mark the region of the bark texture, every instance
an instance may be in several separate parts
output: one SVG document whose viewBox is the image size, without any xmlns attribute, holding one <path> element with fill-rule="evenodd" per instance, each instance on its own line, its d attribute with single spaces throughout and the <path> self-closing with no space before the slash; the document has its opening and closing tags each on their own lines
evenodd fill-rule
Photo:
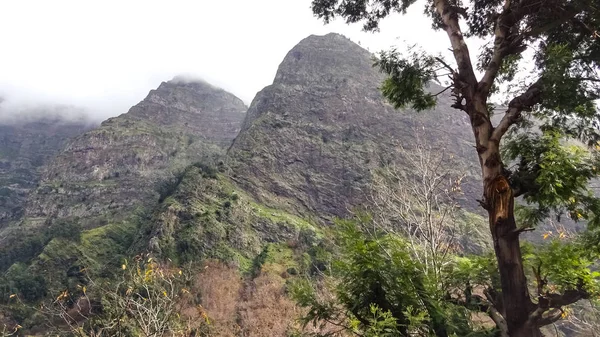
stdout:
<svg viewBox="0 0 600 337">
<path fill-rule="evenodd" d="M 514 199 L 513 192 L 505 176 L 500 175 L 490 180 L 486 180 L 485 190 L 484 194 L 488 204 L 489 222 L 499 269 L 502 291 L 502 313 L 506 320 L 507 326 L 511 337 L 530 336 L 541 336 L 541 332 L 535 323 L 529 321 L 529 315 L 534 306 L 531 300 L 524 271 L 519 240 L 519 233 L 514 216 Z"/>
</svg>

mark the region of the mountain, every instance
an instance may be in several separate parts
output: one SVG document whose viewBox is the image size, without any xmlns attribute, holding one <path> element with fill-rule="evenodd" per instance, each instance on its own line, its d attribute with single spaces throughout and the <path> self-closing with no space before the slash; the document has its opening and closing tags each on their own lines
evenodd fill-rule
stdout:
<svg viewBox="0 0 600 337">
<path fill-rule="evenodd" d="M 224 335 L 273 336 L 289 335 L 298 312 L 285 293 L 286 279 L 301 272 L 322 272 L 329 242 L 330 222 L 336 217 L 347 217 L 355 207 L 369 207 L 369 194 L 374 171 L 395 160 L 401 166 L 403 158 L 396 158 L 398 146 L 412 147 L 420 140 L 455 158 L 455 170 L 466 174 L 464 207 L 474 208 L 479 175 L 466 116 L 447 111 L 449 98 L 441 93 L 439 109 L 418 113 L 409 109 L 397 111 L 385 101 L 378 89 L 383 77 L 372 65 L 371 53 L 341 35 L 330 34 L 305 38 L 286 55 L 272 84 L 262 90 L 247 109 L 238 98 L 206 83 L 177 79 L 162 84 L 126 114 L 107 120 L 99 127 L 70 140 L 61 153 L 43 167 L 39 187 L 29 196 L 21 222 L 4 230 L 12 245 L 0 246 L 0 267 L 14 280 L 37 274 L 41 279 L 27 284 L 33 299 L 84 285 L 77 271 L 86 270 L 87 275 L 102 278 L 121 268 L 122 259 L 144 252 L 175 265 L 206 264 L 196 276 L 201 288 L 196 295 L 210 317 L 219 317 L 212 325 Z M 219 284 L 231 288 L 223 299 L 229 303 L 225 313 L 219 300 Z M 442 90 L 432 83 L 428 90 Z M 41 324 L 32 318 L 27 325 Z"/>
<path fill-rule="evenodd" d="M 384 100 L 378 88 L 384 77 L 372 66 L 371 54 L 338 33 L 323 36 L 311 36 L 303 40 L 288 53 L 279 67 L 273 83 L 258 93 L 249 108 L 239 134 L 229 149 L 225 158 L 227 170 L 222 173 L 201 167 L 189 168 L 174 191 L 158 208 L 138 245 L 174 261 L 212 257 L 246 266 L 267 244 L 293 240 L 310 241 L 319 236 L 319 228 L 335 218 L 348 216 L 354 208 L 370 206 L 369 194 L 374 170 L 396 159 L 396 146 L 412 147 L 417 143 L 416 134 L 439 152 L 456 156 L 454 169 L 467 174 L 465 191 L 478 189 L 478 170 L 471 146 L 468 122 L 463 115 L 452 116 L 447 110 L 449 105 L 441 102 L 439 109 L 418 113 L 409 109 L 397 111 Z M 467 207 L 476 208 L 475 194 L 467 195 L 462 201 Z M 431 91 L 440 89 L 432 84 Z M 444 95 L 439 100 L 449 100 Z"/>
<path fill-rule="evenodd" d="M 204 261 L 208 263 L 197 278 L 206 299 L 201 303 L 210 317 L 218 317 L 212 324 L 217 336 L 245 335 L 252 336 L 284 336 L 290 334 L 296 314 L 291 314 L 295 309 L 285 296 L 287 279 L 299 273 L 318 273 L 325 263 L 332 219 L 349 216 L 353 208 L 370 206 L 369 192 L 375 170 L 397 159 L 400 166 L 404 158 L 395 158 L 397 145 L 409 148 L 419 142 L 427 143 L 439 152 L 454 156 L 455 171 L 467 174 L 463 203 L 468 210 L 477 208 L 475 198 L 479 189 L 477 161 L 473 153 L 467 118 L 457 112 L 449 113 L 448 97 L 441 95 L 439 109 L 418 113 L 409 109 L 397 111 L 385 101 L 378 89 L 383 77 L 372 65 L 371 54 L 338 33 L 323 36 L 310 36 L 294 47 L 283 60 L 272 84 L 260 91 L 250 105 L 240 132 L 228 150 L 223 170 L 197 165 L 189 167 L 171 194 L 160 203 L 134 243 L 135 251 L 146 251 L 156 257 L 182 265 Z M 487 226 L 482 217 L 466 212 L 470 220 L 469 226 Z M 228 293 L 213 284 L 216 278 Z M 433 84 L 428 88 L 433 91 L 443 89 Z M 217 295 L 231 305 L 215 300 Z M 267 322 L 260 329 L 255 322 Z M 229 309 L 223 315 L 223 306 Z M 215 268 L 214 259 L 220 262 Z"/>
<path fill-rule="evenodd" d="M 0 233 L 0 237 L 15 238 L 19 240 L 5 240 L 6 244 L 0 243 L 0 250 L 16 252 L 20 258 L 10 258 L 6 253 L 0 267 L 5 268 L 15 261 L 38 253 L 54 235 L 55 229 L 71 223 L 85 231 L 112 225 L 119 229 L 120 236 L 124 237 L 123 228 L 127 228 L 129 234 L 137 228 L 132 225 L 119 227 L 119 223 L 131 218 L 139 210 L 151 208 L 169 186 L 169 182 L 187 166 L 198 161 L 217 162 L 239 131 L 247 108 L 243 102 L 232 94 L 201 81 L 176 78 L 168 82 L 164 82 L 125 114 L 106 120 L 98 127 L 71 139 L 60 153 L 41 168 L 41 178 L 35 191 L 30 194 L 24 207 L 23 216 L 16 225 L 7 227 Z"/>
<path fill-rule="evenodd" d="M 477 161 L 472 149 L 472 141 L 467 116 L 451 109 L 448 96 L 440 95 L 438 109 L 418 113 L 410 109 L 397 111 L 382 97 L 379 87 L 385 77 L 373 67 L 372 54 L 338 33 L 322 36 L 311 36 L 303 40 L 290 51 L 280 65 L 273 83 L 257 94 L 249 109 L 241 131 L 227 154 L 233 173 L 233 179 L 260 201 L 274 207 L 286 209 L 296 214 L 314 213 L 325 219 L 349 214 L 350 209 L 366 204 L 372 170 L 395 158 L 394 150 L 399 144 L 408 148 L 415 145 L 418 134 L 423 143 L 459 158 L 457 169 L 468 173 L 465 188 L 466 194 L 479 189 Z M 476 208 L 474 194 L 463 204 Z M 439 86 L 432 84 L 429 90 L 442 91 Z"/>
<path fill-rule="evenodd" d="M 204 82 L 190 82 L 177 78 L 169 82 L 164 82 L 155 90 L 150 91 L 147 97 L 124 114 L 103 122 L 100 127 L 71 140 L 63 151 L 44 168 L 40 185 L 25 209 L 25 217 L 34 219 L 51 217 L 60 218 L 75 216 L 88 218 L 130 209 L 140 202 L 154 201 L 158 198 L 155 183 L 194 162 L 206 158 L 215 158 L 221 155 L 238 133 L 247 108 L 241 100 L 229 93 Z"/>
<path fill-rule="evenodd" d="M 35 189 L 41 177 L 41 168 L 62 149 L 68 139 L 80 134 L 92 127 L 93 123 L 84 115 L 80 115 L 76 118 L 64 118 L 58 115 L 66 111 L 58 107 L 40 107 L 33 111 L 23 111 L 11 114 L 9 120 L 0 104 L 0 230 L 10 222 L 16 220 L 23 214 L 25 201 L 30 192 Z"/>
</svg>

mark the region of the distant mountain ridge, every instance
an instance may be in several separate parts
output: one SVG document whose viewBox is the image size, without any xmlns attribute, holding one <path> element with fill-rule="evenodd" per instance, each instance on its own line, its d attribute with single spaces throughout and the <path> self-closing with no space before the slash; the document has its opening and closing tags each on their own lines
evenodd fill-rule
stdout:
<svg viewBox="0 0 600 337">
<path fill-rule="evenodd" d="M 138 202 L 150 201 L 156 198 L 155 183 L 190 164 L 204 158 L 221 156 L 237 134 L 247 108 L 242 101 L 233 95 L 204 82 L 184 82 L 175 80 L 161 83 L 157 89 L 150 91 L 147 97 L 124 114 L 107 120 L 99 127 L 72 140 L 61 154 L 44 168 L 41 185 L 33 199 L 28 204 L 24 215 L 31 218 L 48 217 L 65 217 L 74 216 L 85 217 L 101 215 L 104 211 L 131 207 Z M 57 207 L 57 199 L 61 203 L 63 207 Z M 56 184 L 64 185 L 55 189 Z"/>
<path fill-rule="evenodd" d="M 69 139 L 93 127 L 92 123 L 82 115 L 74 119 L 66 118 L 56 115 L 61 112 L 54 107 L 47 110 L 40 108 L 35 112 L 27 113 L 23 116 L 16 116 L 10 120 L 0 118 L 0 229 L 9 222 L 17 219 L 23 214 L 25 201 L 30 192 L 35 189 L 40 179 L 42 167 L 62 149 Z M 0 112 L 3 108 L 0 104 Z"/>
<path fill-rule="evenodd" d="M 118 224 L 132 217 L 138 209 L 151 208 L 159 200 L 161 183 L 167 182 L 187 166 L 198 161 L 217 162 L 239 131 L 247 108 L 242 100 L 223 90 L 201 81 L 184 81 L 176 80 L 161 83 L 157 89 L 150 91 L 147 97 L 124 114 L 106 120 L 98 127 L 71 138 L 60 152 L 40 168 L 40 178 L 34 191 L 28 194 L 20 215 L 12 224 L 0 229 L 0 252 L 25 250 L 32 253 L 52 237 L 36 238 L 52 226 L 59 226 L 63 223 L 74 223 L 86 230 Z M 5 256 L 3 268 L 14 259 Z"/>
</svg>

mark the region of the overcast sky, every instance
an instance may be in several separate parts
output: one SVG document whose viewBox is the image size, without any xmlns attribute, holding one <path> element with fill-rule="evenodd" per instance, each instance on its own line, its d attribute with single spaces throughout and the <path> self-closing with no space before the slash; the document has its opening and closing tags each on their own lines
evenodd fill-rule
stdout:
<svg viewBox="0 0 600 337">
<path fill-rule="evenodd" d="M 0 1 L 0 93 L 12 106 L 43 103 L 68 104 L 83 107 L 100 118 L 121 114 L 145 97 L 149 90 L 179 74 L 198 76 L 235 94 L 249 104 L 256 93 L 272 82 L 278 65 L 289 50 L 302 39 L 311 34 L 341 33 L 373 52 L 404 43 L 417 43 L 430 52 L 447 52 L 448 44 L 445 33 L 431 31 L 429 20 L 422 15 L 423 5 L 416 4 L 406 17 L 394 16 L 382 22 L 380 33 L 363 33 L 360 24 L 347 25 L 340 20 L 326 26 L 311 14 L 310 0 L 231 0 L 227 1 L 191 0 L 152 1 L 148 0 L 101 0 L 95 1 L 67 0 L 11 1 Z"/>
</svg>

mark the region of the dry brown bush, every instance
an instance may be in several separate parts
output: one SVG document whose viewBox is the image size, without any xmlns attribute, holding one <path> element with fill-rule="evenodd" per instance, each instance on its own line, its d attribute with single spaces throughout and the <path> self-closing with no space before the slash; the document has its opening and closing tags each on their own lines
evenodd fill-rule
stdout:
<svg viewBox="0 0 600 337">
<path fill-rule="evenodd" d="M 242 277 L 236 268 L 217 261 L 208 261 L 204 264 L 202 272 L 195 277 L 194 283 L 190 290 L 190 296 L 186 299 L 187 303 L 181 313 L 182 317 L 187 321 L 189 326 L 197 328 L 203 324 L 204 328 L 209 327 L 209 336 L 237 336 L 240 329 L 236 322 L 237 307 L 243 283 Z M 210 324 L 204 325 L 207 319 Z"/>
<path fill-rule="evenodd" d="M 247 283 L 244 289 L 239 307 L 239 312 L 240 324 L 245 336 L 251 337 L 274 336 L 286 336 L 289 331 L 296 325 L 296 320 L 301 313 L 294 302 L 285 294 L 284 283 L 284 279 L 276 275 L 262 273 L 252 281 Z"/>
<path fill-rule="evenodd" d="M 190 290 L 190 295 L 181 313 L 183 318 L 188 321 L 190 327 L 194 327 L 194 323 L 205 322 L 207 317 L 210 323 L 206 335 L 218 337 L 242 336 L 247 337 L 286 337 L 291 332 L 299 329 L 298 319 L 303 313 L 287 295 L 285 289 L 286 280 L 275 272 L 264 270 L 255 279 L 245 279 L 235 266 L 230 266 L 218 261 L 210 261 L 205 263 L 202 272 L 197 275 L 193 286 Z M 308 327 L 306 331 L 317 332 L 318 328 Z M 197 298 L 194 294 L 200 294 Z M 202 300 L 198 304 L 197 299 Z"/>
</svg>

